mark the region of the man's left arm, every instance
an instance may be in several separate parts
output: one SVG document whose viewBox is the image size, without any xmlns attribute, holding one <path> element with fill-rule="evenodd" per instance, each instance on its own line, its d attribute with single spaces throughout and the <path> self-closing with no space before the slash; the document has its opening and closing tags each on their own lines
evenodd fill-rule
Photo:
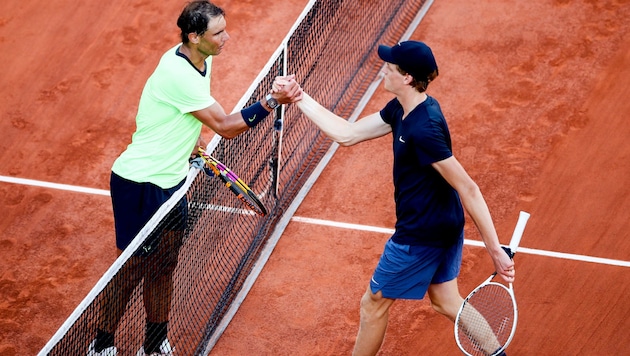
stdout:
<svg viewBox="0 0 630 356">
<path fill-rule="evenodd" d="M 508 283 L 514 280 L 514 263 L 502 249 L 499 240 L 488 206 L 478 186 L 468 174 L 463 167 L 455 157 L 451 156 L 452 157 L 436 162 L 432 165 L 442 176 L 458 193 L 464 207 L 472 219 L 479 231 L 487 250 L 491 257 L 495 266 L 496 270 Z"/>
</svg>

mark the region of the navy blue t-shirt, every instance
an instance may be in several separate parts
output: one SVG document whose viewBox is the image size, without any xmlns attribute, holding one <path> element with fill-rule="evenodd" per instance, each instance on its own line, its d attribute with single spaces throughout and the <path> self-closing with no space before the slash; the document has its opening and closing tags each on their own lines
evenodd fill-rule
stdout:
<svg viewBox="0 0 630 356">
<path fill-rule="evenodd" d="M 464 213 L 458 194 L 450 185 L 430 164 L 452 157 L 452 147 L 450 135 L 444 116 L 437 100 L 429 96 L 403 120 L 403 109 L 398 100 L 393 98 L 380 112 L 382 119 L 392 127 L 394 159 L 393 172 L 397 221 L 393 241 L 400 244 L 445 247 L 454 244 L 462 234 L 464 223 Z"/>
</svg>

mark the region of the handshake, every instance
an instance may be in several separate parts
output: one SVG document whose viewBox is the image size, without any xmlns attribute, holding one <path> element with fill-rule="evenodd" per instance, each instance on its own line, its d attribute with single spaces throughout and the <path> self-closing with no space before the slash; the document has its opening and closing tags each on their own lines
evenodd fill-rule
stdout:
<svg viewBox="0 0 630 356">
<path fill-rule="evenodd" d="M 272 90 L 271 94 L 274 99 L 280 104 L 285 104 L 294 103 L 300 101 L 303 97 L 304 92 L 300 86 L 295 79 L 295 74 L 284 76 L 280 76 L 276 77 L 272 85 Z"/>
</svg>

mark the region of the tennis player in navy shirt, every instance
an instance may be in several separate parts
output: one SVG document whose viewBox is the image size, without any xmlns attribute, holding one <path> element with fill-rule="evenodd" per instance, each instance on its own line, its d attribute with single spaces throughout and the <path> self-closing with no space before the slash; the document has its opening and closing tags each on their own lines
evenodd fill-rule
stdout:
<svg viewBox="0 0 630 356">
<path fill-rule="evenodd" d="M 427 293 L 434 309 L 453 321 L 463 301 L 458 289 L 457 279 L 461 267 L 465 208 L 477 227 L 498 274 L 507 282 L 514 282 L 514 263 L 502 249 L 488 208 L 480 189 L 453 155 L 450 133 L 438 101 L 426 93 L 427 87 L 438 75 L 438 67 L 432 51 L 424 42 L 406 41 L 391 47 L 383 45 L 378 46 L 378 56 L 386 62 L 384 70 L 384 88 L 396 96 L 382 110 L 351 123 L 333 113 L 318 103 L 305 92 L 297 105 L 326 135 L 344 147 L 389 134 L 393 134 L 393 173 L 397 219 L 394 234 L 387 242 L 364 295 L 361 300 L 360 326 L 353 352 L 355 356 L 374 355 L 379 351 L 386 331 L 389 309 L 396 299 L 423 299 Z"/>
</svg>

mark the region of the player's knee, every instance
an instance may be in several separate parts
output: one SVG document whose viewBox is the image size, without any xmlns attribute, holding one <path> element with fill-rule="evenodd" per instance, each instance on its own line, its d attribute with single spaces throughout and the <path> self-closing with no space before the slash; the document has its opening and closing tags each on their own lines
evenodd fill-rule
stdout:
<svg viewBox="0 0 630 356">
<path fill-rule="evenodd" d="M 431 299 L 431 305 L 434 310 L 439 313 L 445 316 L 451 320 L 454 321 L 458 310 L 461 304 L 457 302 L 454 298 L 448 299 L 447 300 L 435 298 L 436 299 Z"/>
<path fill-rule="evenodd" d="M 437 312 L 444 315 L 446 312 L 446 311 L 442 304 L 437 301 L 431 300 L 431 307 Z"/>
<path fill-rule="evenodd" d="M 439 313 L 454 321 L 459 308 L 464 300 L 459 293 L 456 280 L 451 281 L 439 284 L 434 284 L 429 287 L 428 293 L 431 303 L 432 308 Z"/>
<path fill-rule="evenodd" d="M 162 243 L 157 252 L 155 258 L 159 264 L 161 269 L 163 273 L 167 274 L 171 274 L 175 269 L 177 267 L 179 254 L 182 244 L 182 232 L 176 232 L 168 234 Z"/>
<path fill-rule="evenodd" d="M 363 321 L 377 320 L 387 315 L 389 308 L 394 300 L 382 297 L 382 293 L 380 291 L 374 294 L 368 289 L 361 299 L 360 307 L 361 317 Z"/>
<path fill-rule="evenodd" d="M 178 262 L 178 255 L 173 253 L 169 253 L 163 261 L 163 265 L 162 269 L 165 274 L 172 274 L 177 266 Z"/>
</svg>

